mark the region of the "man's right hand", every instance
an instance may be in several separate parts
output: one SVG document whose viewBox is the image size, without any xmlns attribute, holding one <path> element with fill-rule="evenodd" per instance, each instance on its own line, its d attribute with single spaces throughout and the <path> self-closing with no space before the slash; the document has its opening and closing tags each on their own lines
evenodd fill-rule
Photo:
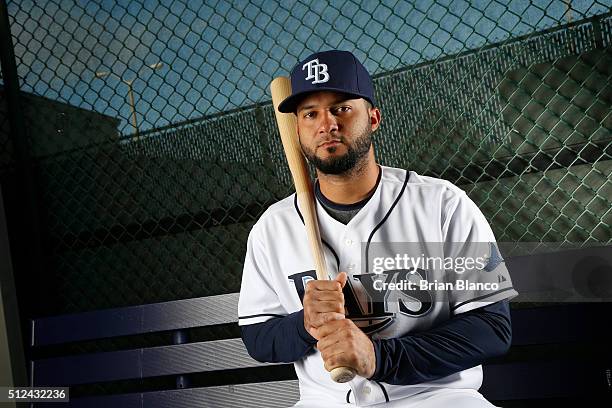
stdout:
<svg viewBox="0 0 612 408">
<path fill-rule="evenodd" d="M 346 283 L 347 279 L 347 274 L 342 272 L 333 280 L 312 280 L 307 283 L 303 300 L 304 312 L 304 325 L 309 334 L 320 341 L 320 337 L 318 329 L 326 323 L 335 320 L 345 319 L 344 300 L 342 290 Z"/>
</svg>

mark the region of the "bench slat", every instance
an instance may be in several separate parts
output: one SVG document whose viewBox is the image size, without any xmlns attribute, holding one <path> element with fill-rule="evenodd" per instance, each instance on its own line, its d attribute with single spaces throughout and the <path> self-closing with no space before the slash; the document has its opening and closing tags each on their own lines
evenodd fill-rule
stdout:
<svg viewBox="0 0 612 408">
<path fill-rule="evenodd" d="M 237 311 L 238 293 L 205 298 L 198 298 L 118 309 L 39 319 L 34 322 L 33 346 L 49 345 L 67 342 L 182 329 L 237 322 Z M 594 302 L 586 304 L 569 304 L 512 310 L 513 345 L 541 344 L 555 342 L 577 341 L 598 336 L 599 320 L 612 314 L 612 302 Z"/>
<path fill-rule="evenodd" d="M 142 401 L 142 396 L 138 392 L 133 394 L 109 395 L 93 397 L 88 397 L 74 398 L 70 397 L 70 401 L 61 404 L 49 402 L 44 402 L 32 403 L 33 408 L 57 408 L 59 404 L 63 408 L 106 408 L 110 407 L 133 408 L 144 408 Z"/>
<path fill-rule="evenodd" d="M 37 360 L 33 362 L 33 381 L 36 386 L 52 386 L 71 385 L 120 380 L 144 378 L 160 376 L 264 366 L 276 364 L 257 362 L 249 356 L 241 339 L 222 340 L 127 350 L 62 357 Z"/>
<path fill-rule="evenodd" d="M 556 360 L 552 361 L 542 361 L 487 365 L 483 366 L 484 376 L 483 383 L 480 392 L 492 401 L 531 399 L 536 398 L 552 398 L 581 397 L 605 394 L 610 392 L 606 382 L 606 374 L 605 369 L 599 368 L 592 363 L 581 361 L 566 360 L 562 361 Z"/>
<path fill-rule="evenodd" d="M 522 400 L 537 398 L 562 398 L 588 395 L 592 397 L 605 394 L 607 390 L 604 370 L 584 362 L 552 361 L 539 361 L 526 363 L 493 364 L 484 367 L 484 380 L 480 392 L 491 401 Z M 147 408 L 212 407 L 224 408 L 228 407 L 285 408 L 293 405 L 299 398 L 298 380 L 232 385 L 187 389 L 149 392 L 108 396 L 77 398 L 64 405 L 70 408 L 105 408 L 111 406 Z M 36 407 L 55 407 L 51 404 L 36 404 Z"/>
<path fill-rule="evenodd" d="M 602 326 L 612 315 L 612 303 L 601 302 L 584 304 L 569 304 L 512 310 L 511 315 L 513 335 L 512 346 L 519 346 L 539 344 L 564 343 L 578 341 L 586 341 L 602 338 Z"/>
<path fill-rule="evenodd" d="M 237 322 L 237 317 L 238 292 L 229 294 L 180 300 L 120 308 L 41 318 L 32 321 L 32 327 L 31 346 L 40 346 L 87 340 L 182 329 Z"/>
<path fill-rule="evenodd" d="M 76 398 L 61 406 L 68 408 L 107 408 L 113 406 L 131 408 L 228 408 L 239 407 L 270 408 L 285 408 L 293 405 L 299 400 L 299 389 L 297 380 L 232 385 L 140 393 L 111 396 Z M 57 408 L 57 404 L 43 403 L 34 406 L 43 408 Z"/>
</svg>

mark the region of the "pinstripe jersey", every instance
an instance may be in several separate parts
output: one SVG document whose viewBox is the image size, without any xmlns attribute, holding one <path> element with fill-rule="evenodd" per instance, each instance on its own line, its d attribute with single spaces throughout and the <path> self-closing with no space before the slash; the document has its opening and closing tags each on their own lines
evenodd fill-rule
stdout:
<svg viewBox="0 0 612 408">
<path fill-rule="evenodd" d="M 317 212 L 328 272 L 332 279 L 341 271 L 348 272 L 349 278 L 344 290 L 346 315 L 373 338 L 385 339 L 428 330 L 458 314 L 517 295 L 505 265 L 497 249 L 491 228 L 478 208 L 461 189 L 444 180 L 423 176 L 400 169 L 381 166 L 381 178 L 371 199 L 346 225 L 334 219 L 317 203 Z M 295 194 L 271 206 L 254 225 L 248 239 L 239 304 L 239 325 L 256 324 L 301 310 L 305 284 L 316 276 L 298 203 Z M 330 401 L 354 403 L 363 406 L 401 399 L 432 388 L 479 388 L 482 381 L 482 366 L 470 368 L 434 381 L 413 385 L 394 385 L 372 381 L 358 376 L 348 383 L 338 384 L 331 380 L 318 351 L 314 351 L 295 363 L 302 400 L 315 399 L 325 395 Z M 483 259 L 482 263 L 458 272 L 459 259 Z M 424 264 L 417 259 L 439 259 L 439 263 Z M 459 289 L 458 281 L 463 281 L 466 287 Z M 403 258 L 397 254 L 400 249 L 405 249 Z M 413 261 L 406 267 L 406 255 Z M 410 289 L 405 288 L 410 281 L 414 286 Z"/>
</svg>

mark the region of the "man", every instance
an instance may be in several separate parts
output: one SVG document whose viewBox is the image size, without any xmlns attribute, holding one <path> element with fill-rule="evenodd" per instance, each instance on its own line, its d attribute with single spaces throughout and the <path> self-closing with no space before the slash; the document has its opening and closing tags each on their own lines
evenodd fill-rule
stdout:
<svg viewBox="0 0 612 408">
<path fill-rule="evenodd" d="M 317 281 L 300 212 L 295 194 L 273 205 L 261 216 L 249 235 L 239 305 L 239 321 L 244 342 L 253 359 L 270 362 L 294 362 L 300 385 L 299 407 L 342 407 L 347 406 L 398 407 L 441 407 L 451 403 L 456 407 L 492 407 L 477 391 L 482 381 L 482 361 L 507 352 L 511 339 L 508 299 L 516 295 L 490 228 L 481 212 L 463 191 L 446 181 L 376 164 L 372 139 L 381 122 L 381 111 L 377 108 L 370 74 L 350 52 L 329 51 L 312 54 L 291 71 L 292 95 L 279 105 L 279 111 L 296 113 L 299 139 L 304 155 L 317 168 L 316 205 L 330 281 Z M 330 380 L 329 371 L 338 366 L 353 368 L 358 375 L 349 383 L 339 384 Z M 477 259 L 470 269 L 465 267 L 470 257 Z"/>
</svg>

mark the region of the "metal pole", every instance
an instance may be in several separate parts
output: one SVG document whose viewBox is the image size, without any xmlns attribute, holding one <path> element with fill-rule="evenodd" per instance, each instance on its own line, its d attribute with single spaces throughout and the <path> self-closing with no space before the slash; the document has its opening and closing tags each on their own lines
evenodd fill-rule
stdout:
<svg viewBox="0 0 612 408">
<path fill-rule="evenodd" d="M 2 190 L 0 187 L 0 386 L 26 386 L 26 376 L 23 340 L 21 335 L 17 296 L 14 282 L 13 269 L 11 259 L 9 239 L 6 229 L 6 224 L 2 194 Z"/>
<path fill-rule="evenodd" d="M 11 178 L 7 177 L 7 187 L 11 182 L 10 189 L 3 192 L 8 196 L 4 203 L 11 203 L 14 212 L 11 216 L 20 227 L 11 231 L 17 245 L 11 249 L 21 263 L 17 272 L 22 274 L 21 282 L 26 279 L 30 282 L 25 289 L 30 293 L 23 293 L 30 299 L 35 299 L 38 294 L 39 286 L 32 283 L 44 284 L 44 277 L 41 273 L 42 243 L 39 229 L 40 217 L 34 180 L 30 158 L 26 123 L 23 113 L 13 44 L 6 1 L 0 0 L 0 58 L 4 87 L 4 95 L 7 108 L 11 142 L 14 148 L 15 173 Z M 17 298 L 14 287 L 16 278 L 12 273 L 12 267 L 8 268 L 8 253 L 3 252 L 1 256 L 6 267 L 2 267 L 2 288 L 6 318 L 8 339 L 11 352 L 13 384 L 17 386 L 27 386 L 27 377 L 23 350 L 22 335 L 25 329 L 23 321 L 20 321 L 16 303 L 23 297 Z M 37 308 L 27 302 L 22 311 L 27 317 Z M 8 243 L 3 239 L 4 244 L 0 246 L 6 250 Z M 3 217 L 3 225 L 0 230 L 6 231 Z"/>
<path fill-rule="evenodd" d="M 137 117 L 135 107 L 135 100 L 133 90 L 133 85 L 132 87 L 133 80 L 129 80 L 131 81 L 124 81 L 128 86 L 128 90 L 130 101 L 131 108 L 132 112 L 133 126 L 135 130 L 135 140 L 138 141 L 139 137 L 139 130 L 137 121 Z"/>
<path fill-rule="evenodd" d="M 575 41 L 575 32 L 573 27 L 569 26 L 567 31 L 568 35 L 568 49 L 571 54 L 576 54 L 576 49 L 574 41 Z M 572 10 L 572 0 L 565 0 L 565 4 L 566 8 L 565 14 L 568 24 L 571 24 L 573 19 Z"/>
<path fill-rule="evenodd" d="M 133 88 L 133 82 L 137 79 L 139 74 L 142 70 L 142 68 L 149 68 L 155 70 L 162 68 L 165 65 L 161 62 L 156 62 L 158 63 L 142 66 L 136 73 L 135 77 L 129 80 L 125 79 L 111 71 L 99 71 L 95 73 L 95 78 L 104 78 L 108 76 L 113 76 L 128 86 L 128 93 L 129 101 L 131 109 L 132 120 L 132 124 L 134 128 L 134 135 L 133 139 L 137 141 L 140 139 L 140 133 L 138 125 L 136 110 L 135 105 L 135 100 Z"/>
</svg>

